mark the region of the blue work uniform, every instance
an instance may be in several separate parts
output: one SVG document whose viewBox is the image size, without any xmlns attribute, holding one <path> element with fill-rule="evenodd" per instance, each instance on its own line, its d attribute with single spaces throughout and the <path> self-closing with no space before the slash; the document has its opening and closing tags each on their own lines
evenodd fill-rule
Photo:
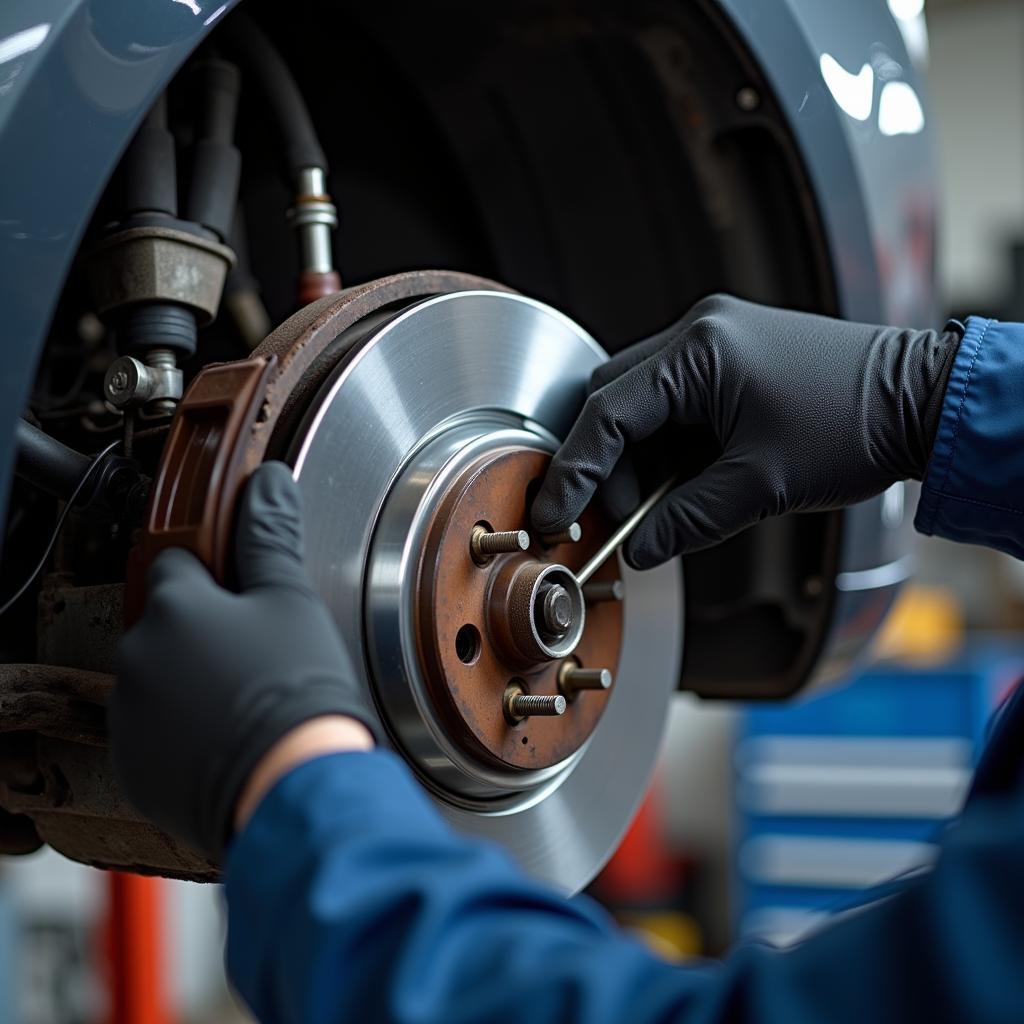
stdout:
<svg viewBox="0 0 1024 1024">
<path fill-rule="evenodd" d="M 716 1024 L 727 1021 L 781 1024 L 944 1022 L 1024 1022 L 1024 692 L 1022 688 L 1000 713 L 962 815 L 943 832 L 935 865 L 784 952 L 753 943 L 738 947 L 723 963 L 677 966 L 661 961 L 586 898 L 566 899 L 526 876 L 498 846 L 457 834 L 443 821 L 397 757 L 384 751 L 328 755 L 299 766 L 276 784 L 230 849 L 226 867 L 229 975 L 263 1024 L 394 1021 L 403 1024 L 466 1024 L 528 1021 L 532 1024 Z M 953 366 L 915 524 L 922 532 L 993 546 L 1024 558 L 1024 326 L 970 319 Z"/>
</svg>

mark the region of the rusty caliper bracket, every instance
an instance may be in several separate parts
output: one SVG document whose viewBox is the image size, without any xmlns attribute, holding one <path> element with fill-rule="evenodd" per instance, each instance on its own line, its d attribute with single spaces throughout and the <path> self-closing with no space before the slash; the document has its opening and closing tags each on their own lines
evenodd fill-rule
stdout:
<svg viewBox="0 0 1024 1024">
<path fill-rule="evenodd" d="M 146 524 L 129 564 L 125 603 L 126 621 L 132 621 L 141 612 L 145 571 L 161 549 L 180 546 L 196 555 L 222 584 L 231 582 L 231 538 L 237 500 L 247 479 L 262 461 L 279 453 L 288 438 L 283 437 L 336 364 L 365 336 L 356 329 L 370 317 L 376 325 L 377 315 L 421 298 L 465 290 L 509 291 L 495 282 L 465 274 L 441 271 L 419 271 L 385 277 L 312 302 L 276 329 L 246 360 L 207 366 L 196 376 L 179 405 L 154 483 Z"/>
</svg>

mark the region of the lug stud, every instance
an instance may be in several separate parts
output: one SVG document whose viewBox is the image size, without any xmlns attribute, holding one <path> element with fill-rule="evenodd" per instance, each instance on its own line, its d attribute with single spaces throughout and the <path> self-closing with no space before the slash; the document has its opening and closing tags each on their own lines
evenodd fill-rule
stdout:
<svg viewBox="0 0 1024 1024">
<path fill-rule="evenodd" d="M 542 540 L 545 547 L 553 547 L 561 544 L 578 542 L 581 538 L 582 534 L 582 530 L 580 526 L 577 522 L 573 522 L 569 527 L 562 531 L 557 533 L 543 535 Z"/>
<path fill-rule="evenodd" d="M 593 604 L 614 601 L 623 601 L 624 587 L 621 580 L 611 580 L 609 581 L 596 581 L 589 583 L 582 588 L 583 595 L 587 603 Z"/>
<path fill-rule="evenodd" d="M 485 565 L 495 555 L 503 553 L 520 552 L 528 550 L 530 543 L 529 534 L 523 530 L 493 532 L 481 525 L 475 525 L 472 530 L 470 544 L 472 559 L 479 565 Z"/>
<path fill-rule="evenodd" d="M 613 680 L 611 672 L 607 669 L 588 669 L 580 667 L 575 661 L 570 660 L 563 663 L 558 674 L 558 687 L 566 697 L 571 699 L 580 692 L 586 690 L 606 691 L 611 687 Z"/>
<path fill-rule="evenodd" d="M 567 705 L 566 698 L 561 695 L 548 696 L 544 695 L 529 695 L 524 693 L 520 687 L 512 686 L 506 691 L 504 704 L 506 717 L 509 721 L 515 723 L 534 716 L 559 716 L 565 713 Z"/>
</svg>

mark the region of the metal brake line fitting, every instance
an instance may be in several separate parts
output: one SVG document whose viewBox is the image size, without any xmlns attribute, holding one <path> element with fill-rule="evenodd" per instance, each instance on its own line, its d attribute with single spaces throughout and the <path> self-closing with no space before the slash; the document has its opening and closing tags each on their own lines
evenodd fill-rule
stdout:
<svg viewBox="0 0 1024 1024">
<path fill-rule="evenodd" d="M 174 352 L 163 349 L 153 349 L 145 354 L 142 361 L 131 356 L 122 356 L 114 360 L 106 371 L 103 388 L 104 396 L 108 403 L 118 409 L 143 406 L 154 415 L 172 415 L 177 402 L 182 396 L 183 374 L 176 364 Z"/>
<path fill-rule="evenodd" d="M 296 183 L 297 193 L 287 218 L 296 231 L 299 243 L 300 267 L 298 302 L 302 306 L 322 297 L 339 292 L 341 288 L 340 276 L 334 266 L 331 232 L 338 226 L 337 210 L 327 192 L 326 173 L 322 167 L 306 167 L 299 171 Z"/>
<path fill-rule="evenodd" d="M 104 397 L 115 410 L 140 410 L 143 418 L 171 416 L 182 396 L 182 375 L 176 364 L 195 353 L 198 329 L 211 323 L 217 316 L 227 275 L 237 260 L 227 241 L 237 201 L 241 157 L 233 142 L 241 81 L 237 67 L 226 61 L 205 58 L 195 65 L 194 76 L 202 97 L 193 150 L 193 164 L 187 191 L 179 205 L 176 140 L 168 125 L 166 95 L 157 101 L 134 138 L 123 161 L 118 190 L 120 216 L 110 232 L 93 247 L 87 262 L 91 290 L 97 314 L 114 328 L 120 355 L 109 367 L 104 382 Z M 125 417 L 126 439 L 132 418 Z"/>
<path fill-rule="evenodd" d="M 338 224 L 337 211 L 327 191 L 328 163 L 307 104 L 288 64 L 266 31 L 244 12 L 236 12 L 227 22 L 220 38 L 262 95 L 264 106 L 276 129 L 294 199 L 287 217 L 297 233 L 299 252 L 298 306 L 302 307 L 315 300 L 341 291 L 341 281 L 333 260 L 331 232 Z"/>
</svg>

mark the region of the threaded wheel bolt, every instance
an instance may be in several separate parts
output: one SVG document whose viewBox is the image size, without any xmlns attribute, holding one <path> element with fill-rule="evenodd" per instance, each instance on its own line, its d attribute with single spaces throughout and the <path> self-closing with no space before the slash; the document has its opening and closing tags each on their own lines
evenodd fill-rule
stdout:
<svg viewBox="0 0 1024 1024">
<path fill-rule="evenodd" d="M 623 601 L 624 587 L 621 580 L 610 580 L 608 581 L 596 581 L 586 584 L 582 589 L 585 601 L 590 604 L 602 603 L 612 601 Z"/>
<path fill-rule="evenodd" d="M 495 555 L 503 553 L 522 552 L 528 550 L 530 543 L 529 534 L 524 530 L 518 530 L 494 532 L 481 525 L 475 525 L 472 531 L 470 542 L 471 556 L 478 565 L 484 565 Z"/>
<path fill-rule="evenodd" d="M 511 687 L 506 691 L 505 700 L 505 712 L 507 719 L 514 723 L 535 716 L 559 716 L 565 713 L 567 706 L 566 698 L 561 695 L 527 695 L 518 687 Z"/>
<path fill-rule="evenodd" d="M 581 526 L 576 522 L 574 522 L 564 530 L 557 533 L 543 535 L 542 540 L 545 547 L 552 547 L 567 543 L 576 543 L 581 539 L 582 533 Z"/>
<path fill-rule="evenodd" d="M 569 700 L 576 696 L 578 692 L 586 690 L 606 691 L 611 687 L 613 680 L 611 672 L 607 668 L 593 669 L 582 668 L 574 659 L 564 662 L 559 670 L 558 677 L 558 687 Z"/>
</svg>

